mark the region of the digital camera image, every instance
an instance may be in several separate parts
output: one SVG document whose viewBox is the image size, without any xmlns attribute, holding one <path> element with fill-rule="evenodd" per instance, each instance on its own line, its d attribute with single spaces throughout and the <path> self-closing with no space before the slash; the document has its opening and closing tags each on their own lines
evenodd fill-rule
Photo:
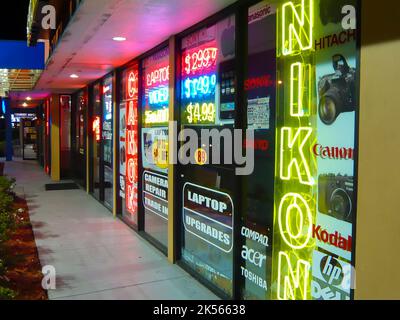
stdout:
<svg viewBox="0 0 400 320">
<path fill-rule="evenodd" d="M 326 214 L 340 220 L 348 222 L 352 222 L 353 218 L 353 212 L 354 208 L 353 204 L 354 186 L 354 182 L 353 177 L 331 174 L 319 175 L 319 185 L 318 208 L 321 213 Z"/>
<path fill-rule="evenodd" d="M 120 164 L 123 165 L 124 165 L 126 157 L 126 155 L 125 146 L 123 146 L 125 145 L 121 146 L 120 151 Z"/>
<path fill-rule="evenodd" d="M 332 125 L 340 114 L 346 112 L 351 112 L 355 111 L 356 95 L 356 86 L 355 84 L 356 72 L 355 68 L 351 68 L 348 64 L 344 56 L 338 54 L 333 56 L 332 60 L 335 73 L 326 75 L 321 78 L 318 85 L 319 95 L 320 99 L 318 108 L 319 112 L 319 116 L 322 122 L 327 125 Z"/>
</svg>

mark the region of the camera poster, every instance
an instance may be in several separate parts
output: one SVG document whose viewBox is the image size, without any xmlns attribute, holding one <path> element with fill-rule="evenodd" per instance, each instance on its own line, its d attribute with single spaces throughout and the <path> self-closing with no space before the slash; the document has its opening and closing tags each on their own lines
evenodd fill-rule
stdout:
<svg viewBox="0 0 400 320">
<path fill-rule="evenodd" d="M 142 164 L 145 169 L 148 169 L 165 174 L 169 173 L 168 172 L 168 127 L 162 128 L 142 128 Z"/>
<path fill-rule="evenodd" d="M 120 197 L 125 200 L 125 186 L 126 164 L 126 144 L 125 140 L 126 122 L 125 103 L 121 103 L 120 106 L 120 111 L 119 113 L 120 117 L 119 121 L 120 121 L 119 129 L 120 127 L 119 142 L 119 147 L 120 151 L 119 155 L 120 161 L 119 165 L 120 169 L 119 171 L 120 175 Z"/>
<path fill-rule="evenodd" d="M 352 231 L 355 217 L 354 176 L 355 132 L 356 128 L 356 111 L 358 107 L 357 89 L 359 80 L 357 78 L 357 44 L 356 16 L 357 2 L 353 0 L 325 1 L 320 0 L 316 6 L 315 31 L 316 84 L 318 116 L 317 123 L 318 134 L 317 140 L 313 148 L 313 152 L 317 160 L 318 172 L 318 186 L 317 217 L 312 234 L 316 242 L 316 250 L 314 254 L 312 289 L 312 295 L 314 299 L 333 300 L 350 300 L 350 286 L 342 286 L 341 281 L 350 277 L 351 268 L 340 267 L 350 265 L 352 261 L 353 236 Z"/>
</svg>

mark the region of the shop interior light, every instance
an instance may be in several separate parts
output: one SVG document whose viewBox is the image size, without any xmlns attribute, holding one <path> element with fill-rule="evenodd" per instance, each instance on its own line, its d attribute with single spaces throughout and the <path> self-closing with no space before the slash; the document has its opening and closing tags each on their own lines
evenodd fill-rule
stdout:
<svg viewBox="0 0 400 320">
<path fill-rule="evenodd" d="M 72 74 L 71 73 L 70 78 L 76 79 L 80 77 L 76 74 Z"/>
<path fill-rule="evenodd" d="M 26 96 L 26 99 L 27 101 L 31 101 L 32 99 L 32 98 L 28 96 L 27 98 Z"/>
<path fill-rule="evenodd" d="M 118 42 L 122 42 L 128 40 L 124 37 L 120 36 L 117 36 L 112 38 L 113 40 Z"/>
<path fill-rule="evenodd" d="M 22 105 L 23 107 L 27 107 L 28 105 L 25 101 Z"/>
</svg>

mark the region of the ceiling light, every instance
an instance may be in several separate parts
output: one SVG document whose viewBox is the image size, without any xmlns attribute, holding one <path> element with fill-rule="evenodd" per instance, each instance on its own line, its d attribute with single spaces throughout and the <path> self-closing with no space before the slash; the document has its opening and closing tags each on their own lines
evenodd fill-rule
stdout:
<svg viewBox="0 0 400 320">
<path fill-rule="evenodd" d="M 27 101 L 31 101 L 32 99 L 32 98 L 28 96 L 27 98 L 26 96 L 26 99 Z"/>
<path fill-rule="evenodd" d="M 79 78 L 79 76 L 75 74 L 71 74 L 70 77 L 71 78 L 75 79 L 78 78 Z"/>
<path fill-rule="evenodd" d="M 128 40 L 124 37 L 118 36 L 117 37 L 113 37 L 113 40 L 118 42 L 122 42 Z"/>
<path fill-rule="evenodd" d="M 25 101 L 22 105 L 23 107 L 27 107 L 28 105 Z"/>
</svg>

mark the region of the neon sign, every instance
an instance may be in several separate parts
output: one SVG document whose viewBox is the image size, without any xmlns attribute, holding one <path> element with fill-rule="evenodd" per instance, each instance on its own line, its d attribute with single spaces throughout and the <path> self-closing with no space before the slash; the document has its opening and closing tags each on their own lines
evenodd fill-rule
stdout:
<svg viewBox="0 0 400 320">
<path fill-rule="evenodd" d="M 201 46 L 185 51 L 182 57 L 182 97 L 185 105 L 183 119 L 189 124 L 214 124 L 216 120 L 216 112 L 215 97 L 217 81 L 216 68 L 218 53 L 217 45 L 215 41 L 211 41 Z"/>
<path fill-rule="evenodd" d="M 196 74 L 200 72 L 211 68 L 216 66 L 217 57 L 218 49 L 213 46 L 207 46 L 185 54 L 183 57 L 184 66 L 183 68 L 184 74 L 188 75 L 192 74 Z"/>
<path fill-rule="evenodd" d="M 167 87 L 162 87 L 154 89 L 153 89 L 149 91 L 148 95 L 149 99 L 149 105 L 155 105 L 164 104 L 168 104 L 169 96 L 169 88 Z"/>
<path fill-rule="evenodd" d="M 126 142 L 126 206 L 128 211 L 132 214 L 137 214 L 137 192 L 138 170 L 138 166 L 137 157 L 138 153 L 137 140 L 137 105 L 135 105 L 134 101 L 129 101 L 126 115 L 127 119 Z"/>
<path fill-rule="evenodd" d="M 285 56 L 294 54 L 309 50 L 313 48 L 313 35 L 314 9 L 313 0 L 301 0 L 301 4 L 296 5 L 291 1 L 283 4 L 282 9 L 282 50 L 282 54 Z"/>
<path fill-rule="evenodd" d="M 166 67 L 163 67 L 149 73 L 146 77 L 147 82 L 146 80 L 147 87 L 150 87 L 156 85 L 163 84 L 169 81 L 169 66 Z"/>
<path fill-rule="evenodd" d="M 94 133 L 95 139 L 97 142 L 101 140 L 100 129 L 100 117 L 98 116 L 96 116 L 93 121 L 92 128 L 92 129 Z"/>
<path fill-rule="evenodd" d="M 205 102 L 201 104 L 199 103 L 191 103 L 186 107 L 187 119 L 187 120 L 189 124 L 193 124 L 205 122 L 210 123 L 215 123 L 215 116 L 216 112 L 214 103 L 209 103 Z"/>
<path fill-rule="evenodd" d="M 136 98 L 137 100 L 138 90 L 138 72 L 134 70 L 129 73 L 128 78 L 127 85 L 127 89 L 128 99 L 131 99 Z"/>
<path fill-rule="evenodd" d="M 184 94 L 187 99 L 194 98 L 198 97 L 200 95 L 205 96 L 215 94 L 216 80 L 217 79 L 215 74 L 209 75 L 211 76 L 206 75 L 195 78 L 188 78 L 184 80 L 183 85 L 185 90 Z"/>
<path fill-rule="evenodd" d="M 282 72 L 284 82 L 290 84 L 290 87 L 281 87 L 283 103 L 277 106 L 278 117 L 277 130 L 277 136 L 280 143 L 277 147 L 276 178 L 275 186 L 276 194 L 275 198 L 274 241 L 273 257 L 275 262 L 273 268 L 273 278 L 276 283 L 275 298 L 282 300 L 291 299 L 311 299 L 311 268 L 313 249 L 315 245 L 315 240 L 312 236 L 312 227 L 315 221 L 316 211 L 316 164 L 315 155 L 311 152 L 316 140 L 315 120 L 316 112 L 312 102 L 314 90 L 313 68 L 311 64 L 312 56 L 313 0 L 301 0 L 301 4 L 295 4 L 291 1 L 283 4 L 280 11 L 281 27 L 280 44 Z"/>
<path fill-rule="evenodd" d="M 146 110 L 145 113 L 145 121 L 144 119 L 145 124 L 156 124 L 167 123 L 169 118 L 169 110 L 168 108 L 164 108 L 162 109 L 153 111 L 151 110 Z"/>
<path fill-rule="evenodd" d="M 133 216 L 137 215 L 138 205 L 138 107 L 137 103 L 138 97 L 138 72 L 137 67 L 130 71 L 127 81 L 127 92 L 128 100 L 126 103 L 126 128 L 125 141 L 126 159 L 125 196 L 125 200 L 127 211 Z"/>
</svg>

